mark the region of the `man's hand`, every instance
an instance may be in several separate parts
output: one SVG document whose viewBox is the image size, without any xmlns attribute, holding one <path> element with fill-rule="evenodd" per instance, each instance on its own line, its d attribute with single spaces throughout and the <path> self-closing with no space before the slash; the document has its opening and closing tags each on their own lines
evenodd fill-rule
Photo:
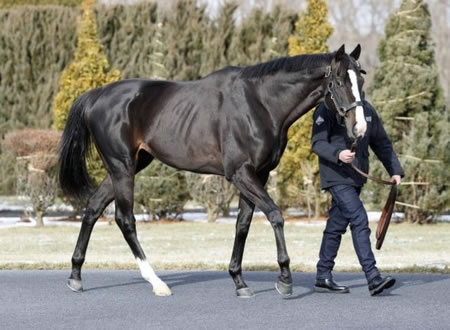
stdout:
<svg viewBox="0 0 450 330">
<path fill-rule="evenodd" d="M 392 182 L 393 182 L 395 181 L 397 185 L 399 185 L 401 181 L 401 176 L 399 175 L 393 175 L 392 178 Z"/>
<path fill-rule="evenodd" d="M 352 151 L 347 149 L 342 151 L 339 154 L 339 160 L 344 163 L 350 163 L 354 160 L 355 156 L 355 152 L 350 152 Z"/>
</svg>

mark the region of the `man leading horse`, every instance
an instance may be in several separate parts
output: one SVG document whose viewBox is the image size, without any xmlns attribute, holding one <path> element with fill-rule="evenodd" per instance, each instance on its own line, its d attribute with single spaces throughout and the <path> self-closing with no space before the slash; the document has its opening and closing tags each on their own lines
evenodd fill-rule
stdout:
<svg viewBox="0 0 450 330">
<path fill-rule="evenodd" d="M 321 188 L 330 192 L 332 196 L 332 202 L 320 250 L 315 287 L 316 292 L 349 293 L 348 287 L 340 285 L 333 280 L 332 272 L 342 236 L 349 224 L 351 229 L 354 248 L 367 280 L 369 289 L 371 295 L 376 295 L 391 287 L 395 284 L 395 279 L 390 276 L 382 277 L 376 266 L 375 258 L 371 248 L 370 235 L 371 231 L 368 225 L 368 217 L 360 197 L 361 189 L 367 180 L 351 167 L 352 163 L 363 172 L 368 173 L 369 167 L 369 145 L 375 153 L 395 182 L 399 185 L 404 172 L 394 151 L 392 145 L 374 108 L 367 102 L 361 98 L 357 91 L 362 90 L 363 78 L 350 73 L 350 77 L 358 105 L 363 113 L 367 125 L 365 133 L 358 138 L 355 151 L 350 150 L 355 140 L 350 138 L 352 132 L 348 132 L 340 117 L 335 115 L 340 111 L 333 99 L 326 97 L 325 101 L 315 111 L 313 116 L 312 149 L 319 157 L 319 169 L 321 181 Z M 356 52 L 353 58 L 357 67 L 360 67 L 358 60 L 360 52 Z"/>
</svg>

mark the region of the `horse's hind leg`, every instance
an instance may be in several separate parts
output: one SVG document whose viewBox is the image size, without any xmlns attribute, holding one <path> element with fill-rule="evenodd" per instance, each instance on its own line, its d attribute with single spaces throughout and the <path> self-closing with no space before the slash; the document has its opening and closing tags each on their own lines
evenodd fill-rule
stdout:
<svg viewBox="0 0 450 330">
<path fill-rule="evenodd" d="M 250 297 L 254 295 L 253 291 L 249 288 L 242 278 L 242 268 L 241 268 L 245 242 L 247 237 L 253 214 L 255 204 L 251 203 L 241 192 L 239 202 L 239 212 L 236 223 L 236 232 L 232 255 L 229 267 L 229 273 L 235 283 L 237 296 L 242 297 Z"/>
<path fill-rule="evenodd" d="M 84 214 L 79 235 L 72 258 L 72 271 L 68 281 L 68 285 L 71 290 L 78 292 L 82 292 L 81 272 L 81 268 L 84 262 L 88 244 L 92 230 L 97 220 L 101 215 L 106 207 L 113 199 L 114 195 L 110 176 L 108 175 L 101 184 L 93 195 L 89 198 L 88 205 Z"/>
<path fill-rule="evenodd" d="M 110 173 L 113 173 L 112 177 L 112 181 L 116 206 L 116 221 L 124 237 L 131 249 L 141 272 L 143 278 L 152 284 L 154 293 L 159 296 L 166 296 L 171 295 L 171 290 L 156 274 L 147 259 L 137 238 L 135 218 L 133 212 L 134 168 L 133 162 L 118 162 L 116 161 L 113 168 L 110 163 Z"/>
</svg>

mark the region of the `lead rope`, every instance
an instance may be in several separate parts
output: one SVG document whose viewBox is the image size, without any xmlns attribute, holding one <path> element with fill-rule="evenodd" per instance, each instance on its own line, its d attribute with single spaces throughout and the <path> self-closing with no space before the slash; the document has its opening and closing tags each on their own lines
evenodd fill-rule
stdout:
<svg viewBox="0 0 450 330">
<path fill-rule="evenodd" d="M 374 177 L 358 169 L 356 165 L 352 161 L 351 165 L 354 170 L 362 176 L 378 183 L 382 184 L 391 185 L 391 188 L 389 196 L 384 207 L 377 226 L 376 235 L 377 242 L 376 245 L 376 249 L 380 250 L 384 240 L 387 230 L 389 226 L 395 203 L 397 194 L 397 186 L 396 182 L 384 180 L 380 178 Z M 352 143 L 351 152 L 356 152 L 357 140 Z"/>
<path fill-rule="evenodd" d="M 388 181 L 383 179 L 372 176 L 368 174 L 357 168 L 357 167 L 352 161 L 351 165 L 354 170 L 358 173 L 364 177 L 381 184 L 392 185 L 396 185 L 396 183 L 392 181 Z M 352 144 L 351 148 L 351 152 L 355 152 L 356 154 L 357 140 L 355 140 Z"/>
</svg>

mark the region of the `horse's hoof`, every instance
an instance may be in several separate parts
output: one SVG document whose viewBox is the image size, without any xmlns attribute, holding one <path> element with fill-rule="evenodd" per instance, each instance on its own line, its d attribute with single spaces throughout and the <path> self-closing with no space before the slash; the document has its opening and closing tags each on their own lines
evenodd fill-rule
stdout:
<svg viewBox="0 0 450 330">
<path fill-rule="evenodd" d="M 153 288 L 153 293 L 157 296 L 168 296 L 172 295 L 172 292 L 168 286 L 163 282 Z"/>
<path fill-rule="evenodd" d="M 83 290 L 82 284 L 81 280 L 72 279 L 68 279 L 67 285 L 72 291 L 77 292 L 82 292 Z"/>
<path fill-rule="evenodd" d="M 293 292 L 293 288 L 292 284 L 288 284 L 284 283 L 279 280 L 275 285 L 275 287 L 279 294 L 283 296 L 287 297 L 291 296 Z"/>
<path fill-rule="evenodd" d="M 250 298 L 255 296 L 255 293 L 250 288 L 246 287 L 238 289 L 237 288 L 236 293 L 237 297 L 242 298 Z"/>
</svg>

